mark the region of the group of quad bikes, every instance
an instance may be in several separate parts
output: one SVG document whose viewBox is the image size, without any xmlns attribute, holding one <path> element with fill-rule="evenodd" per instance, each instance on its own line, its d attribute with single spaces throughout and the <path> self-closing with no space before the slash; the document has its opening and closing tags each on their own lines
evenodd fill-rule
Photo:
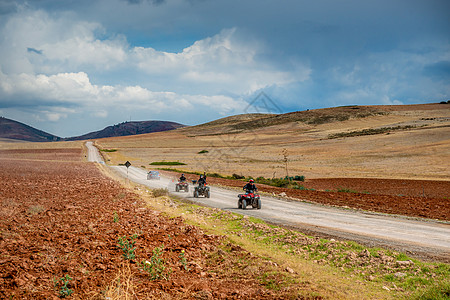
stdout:
<svg viewBox="0 0 450 300">
<path fill-rule="evenodd" d="M 252 190 L 246 189 L 244 194 L 238 194 L 238 209 L 246 209 L 248 205 L 254 208 L 261 209 L 261 200 L 259 194 L 256 194 L 257 190 Z M 210 199 L 210 188 L 205 181 L 205 183 L 201 182 L 197 185 L 197 180 L 192 180 L 193 186 L 194 184 L 194 189 L 193 194 L 194 198 L 199 198 L 199 196 L 203 196 Z M 185 180 L 180 180 L 176 183 L 175 188 L 176 192 L 184 191 L 185 192 L 189 192 L 189 183 Z"/>
</svg>

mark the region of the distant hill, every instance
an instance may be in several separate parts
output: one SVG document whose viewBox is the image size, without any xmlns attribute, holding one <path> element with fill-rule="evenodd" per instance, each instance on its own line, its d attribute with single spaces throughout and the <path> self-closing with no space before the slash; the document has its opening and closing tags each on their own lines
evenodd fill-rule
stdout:
<svg viewBox="0 0 450 300">
<path fill-rule="evenodd" d="M 316 109 L 292 112 L 280 114 L 262 114 L 254 113 L 237 115 L 216 120 L 206 123 L 181 129 L 180 131 L 188 136 L 201 136 L 231 134 L 235 134 L 278 125 L 300 123 L 311 126 L 344 121 L 354 119 L 361 119 L 374 116 L 387 115 L 393 112 L 400 111 L 407 111 L 445 109 L 450 108 L 449 102 L 443 102 L 439 103 L 422 104 L 408 105 L 383 105 L 361 106 L 354 105 Z"/>
<path fill-rule="evenodd" d="M 10 139 L 26 141 L 33 142 L 43 142 L 60 141 L 63 139 L 56 136 L 40 130 L 34 128 L 25 124 L 12 120 L 0 116 L 0 138 L 5 139 Z"/>
<path fill-rule="evenodd" d="M 163 121 L 134 121 L 132 122 L 126 122 L 104 128 L 103 130 L 93 132 L 83 135 L 75 137 L 66 138 L 67 141 L 92 139 L 125 136 L 166 131 L 172 130 L 186 126 L 175 122 Z"/>
<path fill-rule="evenodd" d="M 321 124 L 347 120 L 351 118 L 362 118 L 375 115 L 388 113 L 384 109 L 374 106 L 353 106 L 347 106 L 291 112 L 282 114 L 261 114 L 255 113 L 238 115 L 224 118 L 203 124 L 184 128 L 181 131 L 191 136 L 227 134 L 234 133 L 239 133 L 251 130 L 289 123 L 299 122 L 311 125 L 317 125 Z"/>
</svg>

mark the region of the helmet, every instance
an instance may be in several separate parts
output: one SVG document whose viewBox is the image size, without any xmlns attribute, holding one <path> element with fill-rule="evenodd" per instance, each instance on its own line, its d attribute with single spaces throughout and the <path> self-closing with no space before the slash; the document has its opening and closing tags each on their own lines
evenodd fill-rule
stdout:
<svg viewBox="0 0 450 300">
<path fill-rule="evenodd" d="M 250 178 L 249 183 L 254 183 L 254 181 L 255 180 L 251 179 Z"/>
<path fill-rule="evenodd" d="M 184 176 L 184 174 L 181 174 L 181 176 Z"/>
<path fill-rule="evenodd" d="M 200 178 L 203 178 L 203 175 L 200 175 Z"/>
</svg>

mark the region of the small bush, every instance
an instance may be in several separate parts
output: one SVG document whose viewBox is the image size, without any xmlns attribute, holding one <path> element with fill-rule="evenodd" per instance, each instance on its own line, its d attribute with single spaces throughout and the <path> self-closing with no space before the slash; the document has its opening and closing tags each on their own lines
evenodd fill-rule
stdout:
<svg viewBox="0 0 450 300">
<path fill-rule="evenodd" d="M 106 152 L 115 152 L 119 150 L 115 149 L 102 149 L 99 151 Z"/>
<path fill-rule="evenodd" d="M 294 176 L 293 180 L 298 181 L 303 181 L 301 182 L 305 181 L 305 176 L 301 175 L 303 176 L 295 175 L 297 176 Z"/>
<path fill-rule="evenodd" d="M 273 178 L 271 179 L 262 177 L 258 177 L 257 179 L 256 177 L 256 182 L 261 184 L 265 184 L 277 187 L 287 187 L 289 186 L 291 182 L 289 179 L 281 178 Z"/>
<path fill-rule="evenodd" d="M 64 298 L 71 295 L 73 292 L 73 290 L 69 289 L 68 286 L 70 280 L 72 280 L 72 279 L 67 273 L 66 275 L 58 280 L 54 279 L 54 283 L 55 287 L 60 289 L 59 292 L 60 297 L 63 298 Z"/>
<path fill-rule="evenodd" d="M 166 188 L 160 188 L 158 189 L 154 189 L 152 190 L 153 196 L 157 198 L 158 197 L 164 196 L 168 195 L 168 189 Z"/>
<path fill-rule="evenodd" d="M 239 175 L 235 173 L 233 173 L 232 176 L 233 179 L 245 179 L 245 176 Z"/>
<path fill-rule="evenodd" d="M 170 271 L 166 270 L 166 265 L 165 261 L 161 257 L 164 249 L 164 245 L 160 246 L 162 247 L 157 247 L 153 250 L 153 254 L 150 260 L 146 260 L 141 262 L 140 266 L 143 270 L 149 274 L 150 280 L 164 279 L 167 280 L 169 279 Z"/>
<path fill-rule="evenodd" d="M 206 175 L 207 177 L 222 178 L 226 178 L 226 177 L 218 173 L 207 173 Z"/>
<path fill-rule="evenodd" d="M 135 234 L 128 239 L 126 236 L 120 237 L 119 236 L 117 248 L 118 247 L 123 251 L 123 255 L 124 259 L 126 259 L 131 260 L 135 258 L 135 254 L 134 252 L 136 248 L 134 246 L 137 235 Z"/>
<path fill-rule="evenodd" d="M 207 150 L 202 150 L 198 152 L 198 154 L 202 154 L 210 152 Z"/>
</svg>

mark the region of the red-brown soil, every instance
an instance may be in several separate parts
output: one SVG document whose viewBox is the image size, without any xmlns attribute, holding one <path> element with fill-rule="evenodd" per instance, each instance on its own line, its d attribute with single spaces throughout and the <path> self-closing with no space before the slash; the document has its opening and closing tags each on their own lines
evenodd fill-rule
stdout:
<svg viewBox="0 0 450 300">
<path fill-rule="evenodd" d="M 346 178 L 331 178 L 327 179 L 314 179 L 298 183 L 311 190 L 305 190 L 281 188 L 261 184 L 257 184 L 260 191 L 265 192 L 279 194 L 284 192 L 289 197 L 328 205 L 353 208 L 375 212 L 450 221 L 450 181 L 412 180 L 380 179 Z M 244 181 L 208 177 L 208 183 L 236 187 L 243 187 Z M 173 176 L 180 175 L 174 172 L 162 171 L 164 173 Z M 198 178 L 197 175 L 187 175 L 189 180 Z M 340 189 L 348 190 L 351 192 L 336 192 Z"/>
<path fill-rule="evenodd" d="M 93 163 L 80 162 L 81 150 L 56 150 L 47 154 L 40 151 L 0 151 L 0 299 L 57 299 L 62 286 L 55 286 L 55 282 L 67 274 L 71 277 L 67 288 L 73 289 L 72 299 L 104 299 L 108 294 L 110 299 L 170 299 L 282 299 L 290 291 L 270 291 L 246 271 L 247 262 L 260 260 L 239 247 L 227 243 L 220 237 L 206 234 L 196 227 L 185 224 L 181 218 L 169 218 L 146 207 L 142 199 L 102 174 Z M 149 275 L 139 267 L 138 262 L 150 259 L 155 247 L 165 247 L 162 256 L 171 272 L 169 280 L 150 280 Z M 135 248 L 136 259 L 130 262 L 122 257 L 123 251 L 118 245 L 118 237 L 130 237 L 137 233 Z M 274 265 L 262 264 L 257 269 L 258 274 L 273 271 Z M 185 254 L 188 270 L 184 268 L 180 256 L 183 250 Z M 275 282 L 281 278 L 275 275 L 270 279 Z M 35 161 L 30 157 L 38 157 Z"/>
</svg>

